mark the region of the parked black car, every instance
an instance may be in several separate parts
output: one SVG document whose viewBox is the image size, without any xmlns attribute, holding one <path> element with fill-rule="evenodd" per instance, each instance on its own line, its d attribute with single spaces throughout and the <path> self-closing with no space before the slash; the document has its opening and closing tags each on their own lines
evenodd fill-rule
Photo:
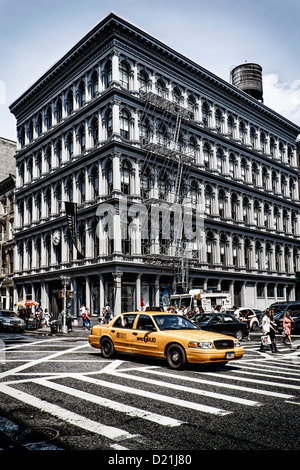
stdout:
<svg viewBox="0 0 300 470">
<path fill-rule="evenodd" d="M 217 313 L 213 314 L 207 313 L 201 313 L 193 316 L 190 320 L 192 322 L 202 329 L 235 337 L 240 340 L 244 337 L 248 336 L 249 332 L 247 323 L 242 322 L 235 318 L 232 314 L 224 313 Z"/>
</svg>

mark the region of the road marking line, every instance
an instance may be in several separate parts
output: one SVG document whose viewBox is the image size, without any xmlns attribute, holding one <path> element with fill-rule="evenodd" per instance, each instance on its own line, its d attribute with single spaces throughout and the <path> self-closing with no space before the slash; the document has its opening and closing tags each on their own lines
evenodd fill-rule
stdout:
<svg viewBox="0 0 300 470">
<path fill-rule="evenodd" d="M 185 422 L 165 416 L 154 413 L 141 409 L 127 405 L 105 398 L 72 388 L 59 384 L 50 382 L 50 381 L 42 379 L 36 379 L 31 382 L 39 384 L 52 389 L 56 391 L 80 398 L 99 405 L 128 415 L 134 417 L 145 419 L 160 425 L 172 427 L 179 426 Z"/>
<path fill-rule="evenodd" d="M 266 365 L 259 365 L 259 370 L 256 365 L 241 364 L 241 363 L 238 365 L 234 364 L 230 364 L 230 368 L 234 368 L 236 373 L 238 369 L 253 369 L 256 371 L 258 370 L 262 372 L 272 372 L 274 375 L 278 373 L 283 374 L 285 374 L 291 376 L 300 376 L 300 372 L 299 372 L 284 370 L 278 366 Z M 244 372 L 243 370 L 239 370 L 239 372 L 246 373 L 248 372 Z M 294 380 L 293 377 L 292 380 Z"/>
<path fill-rule="evenodd" d="M 261 403 L 251 400 L 243 399 L 245 398 L 234 397 L 217 393 L 210 391 L 202 390 L 195 388 L 188 387 L 170 383 L 159 380 L 155 380 L 147 378 L 131 375 L 123 373 L 116 371 L 117 372 L 111 373 L 111 375 L 145 383 L 162 386 L 166 388 L 169 388 L 199 395 L 204 396 L 211 398 L 219 399 L 236 403 L 242 404 L 248 406 L 261 406 Z M 167 374 L 171 377 L 179 377 L 174 374 Z M 107 374 L 111 372 L 104 371 Z M 149 373 L 157 373 L 152 371 Z M 159 372 L 158 375 L 162 375 Z"/>
<path fill-rule="evenodd" d="M 282 398 L 293 398 L 293 395 L 289 395 L 281 393 L 258 389 L 245 387 L 245 386 L 234 385 L 227 383 L 217 382 L 213 382 L 209 380 L 202 379 L 190 377 L 181 376 L 174 374 L 168 373 L 164 376 L 171 376 L 171 377 L 183 380 L 202 384 L 206 384 L 215 387 L 215 386 L 219 387 L 226 388 L 243 391 L 258 394 L 277 397 Z M 156 371 L 152 370 L 148 370 L 149 373 L 154 374 L 161 375 L 162 372 Z M 215 375 L 218 377 L 221 375 L 217 374 L 212 374 L 205 371 L 205 375 Z M 234 380 L 234 377 L 227 376 L 225 377 Z"/>
<path fill-rule="evenodd" d="M 21 391 L 8 386 L 4 384 L 0 384 L 0 392 L 1 392 L 21 401 L 26 404 L 37 408 L 41 411 L 45 412 L 70 424 L 79 427 L 83 429 L 108 438 L 113 440 L 120 441 L 140 437 L 140 436 L 131 434 L 125 431 L 115 427 L 105 425 L 91 420 L 73 412 L 60 407 L 60 406 L 53 404 Z"/>
<path fill-rule="evenodd" d="M 87 382 L 95 384 L 101 386 L 128 393 L 132 395 L 136 395 L 141 396 L 174 405 L 190 409 L 197 411 L 208 413 L 221 416 L 233 413 L 231 411 L 227 411 L 214 407 L 199 404 L 179 399 L 173 397 L 150 392 L 146 390 L 139 390 L 134 388 L 97 379 L 91 377 L 83 376 L 79 376 L 78 379 Z"/>
<path fill-rule="evenodd" d="M 34 360 L 15 368 L 7 370 L 7 371 L 0 373 L 0 379 L 1 379 L 8 376 L 16 374 L 19 372 L 24 370 L 30 368 L 54 358 L 55 358 L 61 355 L 68 354 L 70 350 L 71 351 L 85 347 L 87 347 L 85 345 L 81 345 L 69 349 L 69 350 L 60 351 L 44 357 Z"/>
<path fill-rule="evenodd" d="M 217 374 L 209 372 L 205 375 L 214 376 L 225 378 L 230 380 L 243 381 L 248 382 L 265 385 L 269 385 L 282 388 L 286 388 L 296 390 L 300 390 L 300 386 L 294 385 L 285 384 L 281 383 L 265 381 L 261 380 L 247 378 L 243 377 L 229 376 L 225 374 Z"/>
</svg>

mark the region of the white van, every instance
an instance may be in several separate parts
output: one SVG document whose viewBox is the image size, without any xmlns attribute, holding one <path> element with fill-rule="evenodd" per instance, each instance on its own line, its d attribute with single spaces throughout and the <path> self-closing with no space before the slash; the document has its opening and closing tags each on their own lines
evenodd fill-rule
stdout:
<svg viewBox="0 0 300 470">
<path fill-rule="evenodd" d="M 205 312 L 211 312 L 214 305 L 220 305 L 223 311 L 224 310 L 232 308 L 231 294 L 227 292 L 204 292 L 200 289 L 191 289 L 188 294 L 177 294 L 171 295 L 170 300 L 170 305 L 174 305 L 176 310 L 180 308 L 183 304 L 189 309 L 202 307 Z"/>
</svg>

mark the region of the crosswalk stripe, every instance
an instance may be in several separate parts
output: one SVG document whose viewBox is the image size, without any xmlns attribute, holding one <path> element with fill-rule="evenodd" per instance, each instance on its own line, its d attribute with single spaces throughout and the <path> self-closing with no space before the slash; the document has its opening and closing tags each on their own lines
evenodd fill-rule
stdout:
<svg viewBox="0 0 300 470">
<path fill-rule="evenodd" d="M 118 383 L 113 383 L 103 380 L 101 380 L 86 376 L 81 376 L 80 380 L 91 383 L 96 384 L 100 386 L 109 388 L 131 394 L 132 395 L 136 395 L 164 402 L 178 406 L 198 411 L 212 414 L 222 416 L 233 413 L 230 411 L 228 411 L 214 407 L 191 402 L 186 400 L 183 400 L 169 396 L 164 395 L 155 393 L 145 390 L 139 390 L 132 387 L 125 386 Z"/>
<path fill-rule="evenodd" d="M 182 421 L 158 414 L 149 412 L 138 408 L 127 405 L 105 398 L 72 388 L 57 383 L 53 383 L 47 380 L 41 379 L 34 379 L 33 382 L 60 392 L 82 399 L 89 401 L 90 403 L 94 403 L 113 410 L 124 413 L 132 417 L 142 418 L 161 425 L 165 426 L 174 427 L 183 424 L 183 421 Z"/>
<path fill-rule="evenodd" d="M 248 382 L 265 385 L 270 385 L 276 387 L 286 388 L 295 390 L 299 390 L 300 386 L 281 383 L 266 381 L 256 379 L 252 379 L 244 377 L 229 376 L 225 374 L 217 374 L 209 372 L 206 374 L 210 376 L 215 376 L 232 380 Z"/>
<path fill-rule="evenodd" d="M 264 395 L 287 399 L 288 398 L 293 398 L 293 395 L 284 394 L 282 393 L 259 389 L 242 386 L 229 384 L 230 383 L 217 382 L 213 382 L 210 380 L 201 379 L 193 377 L 180 376 L 170 373 L 166 374 L 171 377 L 202 384 L 206 384 L 214 387 L 218 387 L 231 389 L 243 391 L 251 393 L 259 394 Z M 161 375 L 161 372 L 152 369 L 148 369 L 148 373 L 154 374 Z M 210 373 L 206 372 L 205 375 L 214 375 L 219 377 L 223 375 Z M 235 377 L 229 377 L 225 376 L 228 378 L 235 379 Z"/>
<path fill-rule="evenodd" d="M 242 398 L 225 395 L 210 391 L 202 390 L 198 389 L 170 383 L 137 376 L 130 375 L 126 373 L 122 373 L 117 371 L 111 374 L 112 375 L 145 383 L 162 386 L 166 388 L 169 388 L 199 395 L 208 397 L 232 402 L 242 404 L 248 406 L 261 406 L 261 403 L 255 401 Z M 177 378 L 177 375 L 167 374 L 169 375 Z M 146 371 L 149 372 L 149 370 Z"/>
<path fill-rule="evenodd" d="M 84 417 L 78 414 L 63 408 L 59 406 L 40 399 L 36 397 L 19 390 L 15 389 L 4 384 L 0 384 L 0 392 L 1 392 L 38 409 L 54 416 L 55 417 L 67 422 L 72 425 L 82 428 L 86 430 L 113 440 L 118 441 L 140 437 L 140 436 L 131 434 L 125 431 L 115 427 L 104 425 Z"/>
</svg>

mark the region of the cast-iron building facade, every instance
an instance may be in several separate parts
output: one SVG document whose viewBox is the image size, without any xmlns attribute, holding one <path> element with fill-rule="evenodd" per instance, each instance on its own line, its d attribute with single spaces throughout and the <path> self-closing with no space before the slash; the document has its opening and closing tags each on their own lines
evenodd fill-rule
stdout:
<svg viewBox="0 0 300 470">
<path fill-rule="evenodd" d="M 62 287 L 60 276 L 67 275 L 71 281 L 69 289 L 75 291 L 74 312 L 84 302 L 95 315 L 108 301 L 116 312 L 141 308 L 141 303 L 156 304 L 175 290 L 195 288 L 231 291 L 234 304 L 265 309 L 273 300 L 295 299 L 295 273 L 300 270 L 300 242 L 298 175 L 296 139 L 300 129 L 256 99 L 204 69 L 116 15 L 111 13 L 92 30 L 18 99 L 9 107 L 17 120 L 18 146 L 16 155 L 17 175 L 16 183 L 15 274 L 16 300 L 27 297 L 41 302 L 43 307 L 57 312 L 62 308 L 56 292 Z M 66 200 L 77 204 L 78 251 L 70 238 L 65 209 Z M 201 235 L 178 237 L 181 209 L 190 208 L 192 232 Z M 150 218 L 147 214 L 162 209 L 165 214 Z M 201 213 L 199 226 L 194 222 Z"/>
</svg>

